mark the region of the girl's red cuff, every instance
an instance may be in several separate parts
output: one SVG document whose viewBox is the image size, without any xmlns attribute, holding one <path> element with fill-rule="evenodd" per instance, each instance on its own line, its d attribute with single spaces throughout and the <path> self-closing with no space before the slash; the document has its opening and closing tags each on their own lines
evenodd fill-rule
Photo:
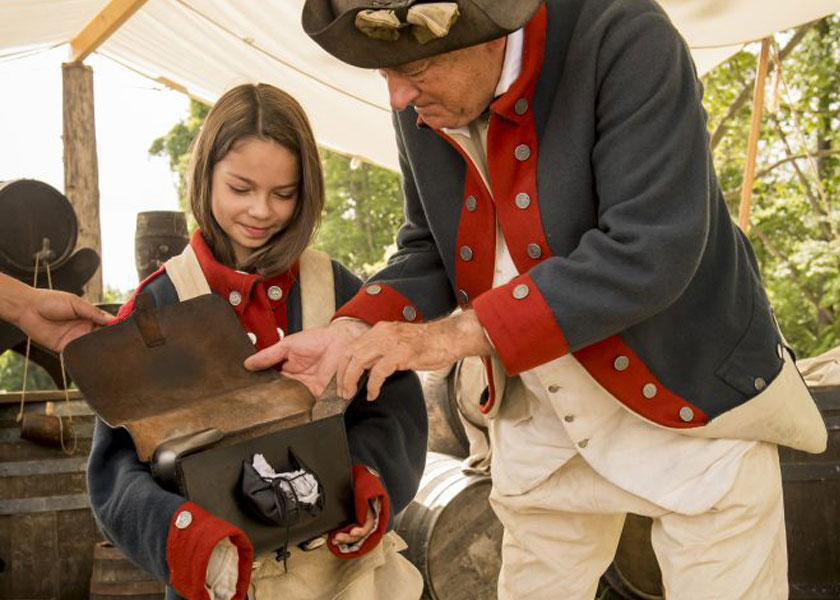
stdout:
<svg viewBox="0 0 840 600">
<path fill-rule="evenodd" d="M 341 559 L 349 559 L 356 558 L 365 554 L 375 547 L 383 537 L 387 528 L 390 511 L 389 499 L 380 479 L 374 472 L 364 465 L 353 465 L 352 469 L 354 484 L 354 499 L 356 523 L 330 533 L 328 537 L 328 547 L 335 556 Z M 367 538 L 358 549 L 353 552 L 345 553 L 341 552 L 334 542 L 335 534 L 349 532 L 352 528 L 361 526 L 366 522 L 368 510 L 371 500 L 380 499 L 380 508 L 378 526 Z"/>
</svg>

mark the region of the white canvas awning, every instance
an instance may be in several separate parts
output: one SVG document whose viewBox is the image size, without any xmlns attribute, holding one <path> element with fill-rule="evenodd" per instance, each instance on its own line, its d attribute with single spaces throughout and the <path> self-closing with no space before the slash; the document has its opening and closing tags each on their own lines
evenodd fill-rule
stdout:
<svg viewBox="0 0 840 600">
<path fill-rule="evenodd" d="M 305 35 L 299 23 L 303 0 L 262 0 L 253 3 L 222 0 L 107 0 L 0 0 L 0 60 L 68 43 L 109 4 L 119 11 L 120 5 L 142 4 L 95 51 L 147 76 L 211 103 L 230 86 L 243 82 L 266 81 L 292 92 L 307 110 L 320 143 L 329 148 L 355 155 L 395 170 L 397 163 L 386 90 L 377 73 L 346 66 L 325 53 Z M 741 48 L 743 44 L 822 17 L 840 10 L 839 0 L 665 0 L 661 2 L 690 45 L 699 70 L 702 74 Z"/>
</svg>

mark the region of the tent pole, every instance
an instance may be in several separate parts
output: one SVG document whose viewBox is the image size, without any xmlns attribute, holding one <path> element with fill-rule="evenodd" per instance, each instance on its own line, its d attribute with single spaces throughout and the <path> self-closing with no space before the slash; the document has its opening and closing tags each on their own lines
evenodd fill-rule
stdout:
<svg viewBox="0 0 840 600">
<path fill-rule="evenodd" d="M 769 57 L 769 51 L 771 39 L 769 37 L 762 40 L 761 50 L 759 60 L 757 77 L 755 83 L 752 113 L 751 128 L 748 143 L 747 154 L 740 200 L 738 225 L 743 232 L 747 233 L 749 229 L 749 217 L 755 172 L 757 147 L 759 137 Z"/>
</svg>

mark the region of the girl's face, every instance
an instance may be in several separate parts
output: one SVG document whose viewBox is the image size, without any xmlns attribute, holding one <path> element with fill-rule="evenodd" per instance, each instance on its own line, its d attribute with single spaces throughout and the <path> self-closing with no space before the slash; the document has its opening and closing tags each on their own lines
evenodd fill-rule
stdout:
<svg viewBox="0 0 840 600">
<path fill-rule="evenodd" d="M 228 153 L 213 168 L 211 187 L 211 209 L 214 217 L 231 242 L 236 260 L 241 263 L 278 233 L 286 227 L 294 213 L 298 198 L 299 182 L 299 168 L 297 155 L 272 140 L 249 137 L 236 142 Z"/>
</svg>

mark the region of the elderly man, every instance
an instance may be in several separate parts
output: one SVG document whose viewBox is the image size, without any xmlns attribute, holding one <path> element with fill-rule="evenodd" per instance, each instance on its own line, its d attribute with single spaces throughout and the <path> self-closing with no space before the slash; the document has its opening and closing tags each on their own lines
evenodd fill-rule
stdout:
<svg viewBox="0 0 840 600">
<path fill-rule="evenodd" d="M 490 420 L 492 505 L 505 528 L 499 598 L 592 599 L 599 577 L 611 562 L 627 512 L 653 517 L 652 538 L 668 598 L 787 598 L 786 545 L 777 443 L 817 453 L 825 447 L 826 431 L 774 321 L 749 242 L 732 224 L 713 170 L 699 83 L 687 47 L 654 0 L 462 0 L 447 2 L 368 0 L 307 0 L 302 19 L 307 33 L 328 52 L 351 65 L 377 69 L 388 84 L 404 182 L 405 223 L 397 235 L 398 251 L 326 329 L 292 336 L 249 360 L 250 369 L 284 361 L 283 371 L 319 391 L 336 371 L 340 393 L 350 396 L 362 371 L 369 370 L 368 397 L 374 399 L 384 378 L 396 369 L 432 369 L 469 355 L 482 355 L 489 375 L 480 406 Z"/>
</svg>

